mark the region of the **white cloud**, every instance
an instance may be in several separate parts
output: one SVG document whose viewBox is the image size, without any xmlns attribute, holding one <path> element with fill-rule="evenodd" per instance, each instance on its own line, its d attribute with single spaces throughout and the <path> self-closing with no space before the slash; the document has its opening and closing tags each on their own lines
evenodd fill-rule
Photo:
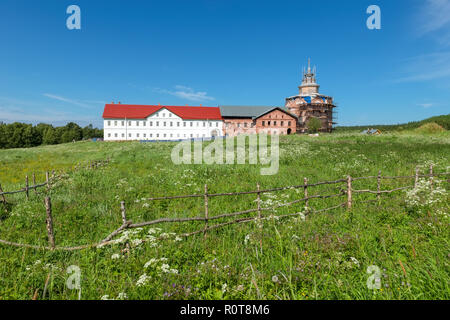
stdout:
<svg viewBox="0 0 450 320">
<path fill-rule="evenodd" d="M 98 101 L 80 101 L 68 98 L 66 98 L 62 96 L 48 93 L 44 93 L 43 96 L 56 100 L 78 106 L 84 108 L 89 108 L 87 109 L 94 108 L 91 104 L 100 104 L 104 102 Z"/>
<path fill-rule="evenodd" d="M 429 108 L 433 106 L 433 103 L 421 103 L 423 104 L 418 104 L 418 106 L 420 106 L 424 108 Z"/>
<path fill-rule="evenodd" d="M 180 85 L 176 85 L 175 87 L 175 91 L 168 90 L 164 89 L 156 88 L 154 90 L 160 93 L 163 93 L 172 95 L 178 97 L 182 99 L 193 101 L 211 101 L 216 99 L 207 95 L 207 92 L 199 91 L 195 92 L 192 88 Z"/>
<path fill-rule="evenodd" d="M 426 0 L 422 7 L 420 10 L 420 16 L 418 26 L 419 26 L 418 31 L 420 36 L 431 34 L 442 44 L 446 45 L 450 45 L 450 0 Z"/>
<path fill-rule="evenodd" d="M 395 80 L 395 82 L 411 82 L 428 81 L 438 79 L 446 79 L 450 78 L 450 51 L 445 52 L 437 52 L 418 56 L 407 59 L 404 64 L 403 76 Z"/>
</svg>

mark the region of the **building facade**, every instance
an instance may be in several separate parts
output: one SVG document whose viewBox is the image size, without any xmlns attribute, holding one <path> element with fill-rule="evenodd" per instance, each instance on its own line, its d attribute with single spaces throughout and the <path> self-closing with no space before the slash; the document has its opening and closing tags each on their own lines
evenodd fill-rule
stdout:
<svg viewBox="0 0 450 320">
<path fill-rule="evenodd" d="M 224 123 L 224 127 L 223 129 L 225 136 L 235 136 L 241 134 L 256 134 L 261 133 L 285 135 L 295 133 L 297 125 L 297 117 L 286 110 L 279 107 L 251 106 L 219 106 Z"/>
<path fill-rule="evenodd" d="M 218 137 L 223 136 L 223 121 L 218 107 L 204 107 L 154 106 L 136 105 L 114 104 L 106 104 L 103 115 L 104 123 L 104 141 L 150 140 L 172 140 L 195 139 Z"/>
<path fill-rule="evenodd" d="M 321 132 L 332 132 L 335 123 L 334 110 L 336 107 L 333 102 L 333 98 L 319 93 L 319 89 L 320 87 L 316 80 L 316 70 L 315 66 L 311 71 L 310 60 L 308 60 L 308 69 L 303 71 L 303 76 L 302 83 L 299 87 L 299 94 L 291 97 L 286 98 L 285 107 L 298 118 L 297 129 L 297 133 L 304 133 L 308 131 L 307 123 L 312 118 L 316 118 L 320 120 L 322 124 Z"/>
</svg>

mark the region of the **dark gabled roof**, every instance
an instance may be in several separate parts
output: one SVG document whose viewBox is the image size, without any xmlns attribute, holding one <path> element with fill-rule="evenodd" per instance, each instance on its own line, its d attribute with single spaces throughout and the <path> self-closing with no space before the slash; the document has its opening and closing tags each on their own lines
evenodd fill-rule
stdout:
<svg viewBox="0 0 450 320">
<path fill-rule="evenodd" d="M 276 109 L 277 109 L 295 118 L 298 118 L 289 112 L 285 108 L 270 106 L 219 106 L 221 114 L 223 118 L 250 118 L 255 119 L 260 117 Z"/>
</svg>

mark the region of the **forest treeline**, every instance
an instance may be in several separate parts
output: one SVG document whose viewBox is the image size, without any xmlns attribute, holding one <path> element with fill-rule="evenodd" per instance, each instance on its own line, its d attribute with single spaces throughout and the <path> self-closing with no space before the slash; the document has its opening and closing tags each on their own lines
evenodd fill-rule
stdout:
<svg viewBox="0 0 450 320">
<path fill-rule="evenodd" d="M 50 145 L 75 141 L 93 138 L 103 138 L 103 130 L 95 128 L 91 125 L 81 128 L 78 124 L 71 122 L 64 126 L 57 127 L 47 124 L 41 123 L 34 126 L 30 124 L 20 123 L 18 122 L 7 124 L 0 122 L 0 149 L 29 147 L 33 147 L 41 145 Z"/>
<path fill-rule="evenodd" d="M 407 123 L 402 124 L 388 125 L 375 125 L 353 126 L 339 126 L 335 128 L 335 132 L 344 132 L 361 131 L 370 128 L 375 128 L 379 129 L 384 132 L 393 131 L 400 131 L 411 130 L 416 129 L 425 124 L 430 123 L 435 123 L 439 125 L 446 130 L 450 130 L 450 114 L 444 115 L 436 116 L 419 121 L 415 121 Z"/>
</svg>

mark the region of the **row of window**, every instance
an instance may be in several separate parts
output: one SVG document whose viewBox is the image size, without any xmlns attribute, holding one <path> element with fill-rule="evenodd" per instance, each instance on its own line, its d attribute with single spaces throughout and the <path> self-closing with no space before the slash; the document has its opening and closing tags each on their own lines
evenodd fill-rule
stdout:
<svg viewBox="0 0 450 320">
<path fill-rule="evenodd" d="M 277 121 L 267 121 L 267 126 L 277 126 Z M 246 128 L 248 127 L 248 123 L 244 122 L 243 125 L 244 128 Z M 286 122 L 282 121 L 280 122 L 280 126 L 284 126 Z M 266 126 L 266 121 L 262 121 L 262 126 Z M 237 126 L 238 128 L 241 127 L 241 123 L 237 123 Z M 228 127 L 233 125 L 231 123 L 227 123 L 227 127 Z M 287 124 L 289 126 L 291 126 L 291 121 L 288 121 Z M 250 123 L 250 127 L 254 127 L 254 124 L 252 123 Z"/>
<path fill-rule="evenodd" d="M 162 127 L 175 127 L 174 122 L 170 121 L 171 122 L 161 121 L 149 121 L 148 123 L 151 128 L 154 124 L 157 128 L 158 127 L 160 126 L 160 122 Z M 137 127 L 141 124 L 145 127 L 147 126 L 147 121 L 133 121 L 128 121 L 128 126 L 132 126 L 132 123 L 134 122 Z M 110 128 L 113 123 L 113 126 L 117 127 L 119 123 L 119 121 L 115 120 L 115 121 L 108 120 L 106 125 Z M 203 127 L 206 127 L 208 122 L 209 123 L 209 127 L 213 127 L 213 122 L 209 122 L 203 121 L 202 124 Z M 197 127 L 201 127 L 200 126 L 201 121 L 195 121 Z M 121 127 L 125 126 L 125 121 L 120 121 L 120 123 Z M 187 127 L 188 122 L 184 121 L 183 122 L 183 127 Z M 188 123 L 190 123 L 190 127 L 194 127 L 194 121 L 192 121 Z M 176 122 L 176 126 L 179 127 L 181 126 L 181 122 Z M 219 122 L 215 122 L 215 127 L 219 127 Z"/>
<path fill-rule="evenodd" d="M 268 121 L 267 122 L 267 126 L 271 126 L 271 122 L 273 126 L 277 126 L 277 121 L 272 121 L 274 122 Z M 284 126 L 286 122 L 282 121 L 280 122 L 280 126 Z M 288 121 L 287 124 L 287 126 L 291 126 L 291 121 Z M 262 126 L 266 126 L 266 125 L 265 121 L 262 121 Z"/>
<path fill-rule="evenodd" d="M 152 133 L 148 134 L 144 133 L 142 134 L 138 133 L 132 134 L 133 133 L 128 133 L 128 138 L 139 138 L 137 139 L 144 138 L 171 138 L 175 138 L 175 135 L 175 134 L 165 134 L 167 133 L 162 134 L 158 133 L 154 134 Z M 203 133 L 201 137 L 200 134 L 196 134 L 196 136 L 193 134 L 188 135 L 184 133 L 182 137 L 181 134 L 177 134 L 176 138 L 193 138 L 198 137 L 196 138 L 205 137 L 207 136 Z M 116 138 L 120 138 L 118 133 L 113 133 L 115 134 L 108 133 L 107 135 L 110 139 L 113 135 L 115 139 Z M 121 138 L 125 139 L 125 133 L 121 133 L 120 136 Z"/>
</svg>

